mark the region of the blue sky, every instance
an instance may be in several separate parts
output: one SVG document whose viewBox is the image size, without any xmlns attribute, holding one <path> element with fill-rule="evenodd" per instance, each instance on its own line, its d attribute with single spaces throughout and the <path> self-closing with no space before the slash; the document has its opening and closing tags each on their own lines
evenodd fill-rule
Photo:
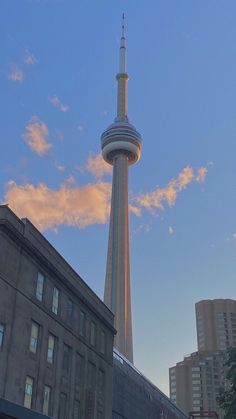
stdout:
<svg viewBox="0 0 236 419">
<path fill-rule="evenodd" d="M 111 176 L 98 157 L 100 150 L 100 135 L 113 120 L 116 112 L 116 84 L 115 75 L 118 70 L 118 54 L 122 11 L 126 13 L 129 81 L 128 112 L 131 121 L 143 136 L 143 150 L 140 162 L 130 168 L 129 190 L 131 203 L 137 210 L 130 215 L 132 295 L 135 365 L 164 391 L 168 394 L 168 368 L 196 348 L 194 305 L 197 300 L 208 298 L 235 298 L 236 248 L 235 196 L 236 184 L 235 166 L 236 144 L 236 50 L 235 1 L 205 0 L 198 1 L 174 0 L 127 1 L 89 0 L 2 0 L 0 7 L 0 76 L 1 126 L 0 201 L 9 203 L 19 216 L 31 216 L 49 240 L 101 298 L 103 294 L 108 236 L 107 222 Z M 205 169 L 199 179 L 199 168 Z M 172 201 L 168 193 L 175 191 Z"/>
</svg>

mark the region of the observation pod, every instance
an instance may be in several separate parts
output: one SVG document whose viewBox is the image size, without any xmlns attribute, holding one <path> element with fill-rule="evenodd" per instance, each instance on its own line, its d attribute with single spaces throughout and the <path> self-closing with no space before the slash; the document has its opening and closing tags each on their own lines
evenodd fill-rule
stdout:
<svg viewBox="0 0 236 419">
<path fill-rule="evenodd" d="M 132 124 L 130 124 L 127 118 L 118 120 L 117 117 L 113 124 L 112 123 L 102 135 L 101 140 L 102 154 L 105 161 L 113 166 L 114 157 L 118 154 L 123 153 L 127 156 L 128 160 L 128 164 L 130 165 L 136 162 L 140 159 L 141 151 L 141 136 Z"/>
</svg>

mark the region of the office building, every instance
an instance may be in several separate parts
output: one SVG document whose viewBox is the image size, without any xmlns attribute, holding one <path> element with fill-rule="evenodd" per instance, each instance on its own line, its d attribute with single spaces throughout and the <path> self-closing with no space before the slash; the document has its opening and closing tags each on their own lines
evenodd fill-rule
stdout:
<svg viewBox="0 0 236 419">
<path fill-rule="evenodd" d="M 113 340 L 115 331 L 113 327 L 113 314 L 31 223 L 26 219 L 21 220 L 6 206 L 0 206 L 0 378 L 0 398 L 2 398 L 58 419 L 84 418 L 89 419 L 111 419 L 112 409 L 112 382 Z"/>
</svg>

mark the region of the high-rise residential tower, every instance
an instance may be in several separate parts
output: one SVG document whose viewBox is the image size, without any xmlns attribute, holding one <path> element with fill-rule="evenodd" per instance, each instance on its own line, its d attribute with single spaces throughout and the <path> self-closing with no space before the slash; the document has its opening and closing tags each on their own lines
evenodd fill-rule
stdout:
<svg viewBox="0 0 236 419">
<path fill-rule="evenodd" d="M 224 350 L 231 346 L 236 347 L 236 301 L 231 299 L 215 299 L 213 300 L 204 300 L 197 302 L 195 306 L 196 312 L 196 322 L 198 345 L 198 351 L 207 350 Z"/>
<path fill-rule="evenodd" d="M 230 347 L 236 347 L 236 300 L 228 299 L 219 299 L 209 300 L 198 301 L 195 306 L 196 314 L 196 322 L 198 346 L 198 351 L 184 357 L 183 361 L 179 362 L 169 370 L 170 394 L 170 398 L 187 413 L 190 411 L 198 411 L 202 410 L 209 411 L 216 411 L 221 419 L 224 417 L 224 413 L 219 407 L 218 403 L 219 389 L 224 386 L 226 373 L 225 362 L 227 355 L 226 350 Z"/>
<path fill-rule="evenodd" d="M 104 301 L 107 306 L 112 310 L 115 315 L 115 326 L 117 333 L 114 346 L 131 362 L 133 362 L 132 328 L 131 313 L 130 272 L 129 241 L 128 198 L 128 166 L 139 160 L 141 151 L 141 137 L 133 125 L 130 124 L 127 114 L 127 87 L 128 75 L 126 71 L 126 43 L 124 21 L 124 14 L 123 16 L 121 43 L 119 61 L 119 71 L 116 77 L 118 83 L 117 106 L 117 115 L 114 121 L 101 136 L 101 141 L 102 153 L 104 160 L 113 166 L 113 177 L 110 220 L 108 249 Z"/>
</svg>

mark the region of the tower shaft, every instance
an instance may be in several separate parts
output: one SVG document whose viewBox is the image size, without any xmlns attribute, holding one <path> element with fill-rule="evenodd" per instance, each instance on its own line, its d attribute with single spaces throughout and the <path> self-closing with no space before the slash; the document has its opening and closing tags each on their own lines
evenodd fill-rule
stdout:
<svg viewBox="0 0 236 419">
<path fill-rule="evenodd" d="M 115 156 L 113 166 L 113 176 L 112 195 L 108 249 L 104 302 L 115 314 L 115 326 L 117 333 L 115 339 L 114 346 L 133 363 L 132 327 L 131 314 L 130 275 L 129 246 L 129 231 L 128 208 L 128 160 L 126 155 L 121 152 Z"/>
<path fill-rule="evenodd" d="M 132 328 L 131 313 L 130 269 L 129 242 L 129 224 L 128 201 L 128 167 L 139 160 L 141 153 L 141 136 L 136 129 L 129 121 L 127 114 L 127 87 L 128 75 L 126 72 L 126 44 L 124 20 L 123 14 L 121 44 L 119 58 L 119 72 L 116 77 L 118 85 L 117 98 L 117 115 L 114 121 L 102 134 L 101 139 L 102 154 L 105 161 L 113 166 L 113 176 L 110 221 L 107 262 L 105 286 L 104 299 L 105 304 L 112 310 L 115 316 L 115 327 L 117 331 L 115 339 L 114 346 L 131 362 L 133 362 Z"/>
</svg>

